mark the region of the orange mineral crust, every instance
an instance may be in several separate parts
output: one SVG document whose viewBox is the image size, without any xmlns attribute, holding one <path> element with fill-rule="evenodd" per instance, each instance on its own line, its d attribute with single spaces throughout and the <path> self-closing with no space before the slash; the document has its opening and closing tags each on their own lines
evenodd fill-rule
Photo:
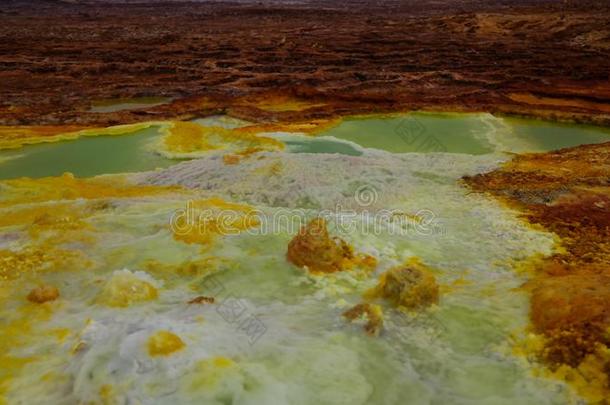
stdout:
<svg viewBox="0 0 610 405">
<path fill-rule="evenodd" d="M 536 355 L 546 363 L 554 374 L 572 383 L 582 395 L 594 402 L 604 403 L 610 395 L 610 143 L 587 145 L 541 154 L 520 155 L 496 171 L 466 178 L 466 182 L 477 191 L 488 192 L 521 209 L 532 224 L 538 224 L 561 237 L 561 250 L 534 266 L 533 277 L 524 287 L 531 293 L 530 318 L 535 332 L 544 335 L 544 346 Z"/>
<path fill-rule="evenodd" d="M 381 308 L 379 305 L 368 303 L 359 303 L 342 314 L 348 321 L 352 321 L 364 316 L 367 318 L 367 323 L 363 326 L 366 333 L 372 336 L 378 336 L 383 326 L 383 313 Z"/>
<path fill-rule="evenodd" d="M 58 299 L 60 295 L 59 291 L 56 287 L 48 285 L 43 285 L 33 289 L 27 296 L 28 301 L 35 303 L 43 303 L 51 301 Z"/>
<path fill-rule="evenodd" d="M 305 226 L 303 226 L 290 242 L 288 246 L 287 257 L 288 261 L 300 267 L 302 267 L 314 273 L 332 273 L 349 269 L 357 265 L 367 268 L 374 268 L 376 265 L 376 260 L 372 257 L 368 255 L 354 253 L 353 249 L 349 244 L 339 237 L 330 237 L 327 228 L 327 224 L 325 219 L 319 217 L 312 220 Z"/>
</svg>

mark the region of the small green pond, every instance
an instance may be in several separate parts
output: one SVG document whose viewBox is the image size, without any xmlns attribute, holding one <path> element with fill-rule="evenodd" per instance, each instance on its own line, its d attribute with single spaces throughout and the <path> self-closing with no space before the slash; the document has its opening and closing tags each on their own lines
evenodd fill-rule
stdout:
<svg viewBox="0 0 610 405">
<path fill-rule="evenodd" d="M 30 145 L 17 150 L 0 151 L 0 179 L 6 179 L 18 177 L 31 177 L 35 178 L 60 175 L 66 172 L 70 172 L 79 177 L 86 177 L 109 173 L 132 172 L 150 170 L 167 167 L 178 161 L 165 158 L 152 151 L 149 145 L 159 137 L 157 128 L 149 128 L 125 135 L 82 137 L 76 140 Z"/>
<path fill-rule="evenodd" d="M 538 120 L 510 118 L 505 118 L 504 121 L 512 130 L 514 136 L 533 145 L 536 151 L 547 151 L 554 150 L 586 144 L 594 144 L 610 141 L 610 128 L 586 125 L 579 125 L 567 124 Z"/>
<path fill-rule="evenodd" d="M 331 136 L 353 142 L 363 147 L 378 149 L 394 153 L 418 152 L 422 153 L 437 152 L 462 153 L 476 155 L 502 151 L 519 153 L 528 152 L 541 152 L 576 146 L 610 141 L 610 128 L 582 125 L 557 123 L 539 120 L 495 117 L 489 114 L 423 113 L 411 113 L 392 116 L 370 118 L 362 117 L 345 119 L 338 125 L 320 134 L 320 136 Z"/>
<path fill-rule="evenodd" d="M 395 153 L 420 152 L 439 152 L 462 153 L 477 155 L 493 152 L 493 147 L 486 140 L 484 136 L 485 128 L 477 115 L 467 114 L 404 114 L 399 116 L 371 118 L 352 118 L 346 119 L 336 126 L 320 134 L 322 136 L 329 136 L 354 142 L 366 148 L 379 149 Z"/>
<path fill-rule="evenodd" d="M 105 113 L 152 107 L 160 105 L 167 104 L 171 99 L 164 97 L 138 97 L 136 98 L 100 100 L 93 102 L 90 112 L 99 113 Z"/>
</svg>

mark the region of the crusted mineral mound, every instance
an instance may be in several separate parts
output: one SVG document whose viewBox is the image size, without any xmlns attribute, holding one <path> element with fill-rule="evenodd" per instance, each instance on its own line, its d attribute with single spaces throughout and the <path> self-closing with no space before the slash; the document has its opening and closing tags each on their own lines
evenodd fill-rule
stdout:
<svg viewBox="0 0 610 405">
<path fill-rule="evenodd" d="M 306 226 L 302 227 L 299 232 L 290 242 L 288 246 L 287 259 L 292 263 L 300 267 L 305 267 L 309 270 L 314 272 L 331 273 L 343 270 L 349 267 L 351 262 L 355 257 L 353 250 L 345 241 L 337 237 L 331 238 L 327 230 L 327 225 L 325 219 L 321 218 L 315 218 L 309 222 Z"/>
<path fill-rule="evenodd" d="M 439 287 L 431 270 L 417 261 L 413 260 L 404 265 L 393 268 L 381 275 L 378 285 L 371 291 L 367 294 L 371 298 L 381 297 L 388 300 L 395 306 L 410 309 L 414 309 L 424 307 L 438 303 L 439 297 Z"/>
</svg>

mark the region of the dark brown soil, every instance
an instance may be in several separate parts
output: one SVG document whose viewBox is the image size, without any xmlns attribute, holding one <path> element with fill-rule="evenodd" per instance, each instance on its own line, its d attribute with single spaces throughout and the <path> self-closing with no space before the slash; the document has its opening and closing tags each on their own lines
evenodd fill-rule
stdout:
<svg viewBox="0 0 610 405">
<path fill-rule="evenodd" d="M 268 121 L 329 116 L 345 113 L 426 109 L 504 112 L 610 124 L 610 7 L 607 2 L 440 0 L 380 2 L 337 1 L 288 3 L 276 2 L 219 3 L 90 1 L 3 0 L 0 9 L 0 124 L 106 124 L 164 118 L 178 118 L 235 108 L 239 114 Z M 299 113 L 264 113 L 239 107 L 244 96 L 263 97 L 269 92 L 326 102 L 326 106 Z M 87 113 L 92 100 L 136 96 L 169 96 L 177 99 L 190 98 L 190 102 L 130 112 L 103 114 Z M 214 103 L 196 101 L 204 95 Z"/>
</svg>

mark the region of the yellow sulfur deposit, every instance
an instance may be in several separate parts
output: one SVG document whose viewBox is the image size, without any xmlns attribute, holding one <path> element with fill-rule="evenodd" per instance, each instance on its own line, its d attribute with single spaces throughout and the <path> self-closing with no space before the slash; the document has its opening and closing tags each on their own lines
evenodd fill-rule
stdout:
<svg viewBox="0 0 610 405">
<path fill-rule="evenodd" d="M 50 308 L 45 306 L 27 303 L 17 311 L 5 311 L 2 315 L 3 321 L 0 330 L 0 404 L 3 404 L 5 394 L 10 388 L 11 381 L 18 376 L 22 368 L 27 364 L 37 360 L 36 355 L 17 355 L 13 354 L 13 350 L 29 345 L 37 337 L 46 335 L 38 327 L 50 318 L 52 312 Z"/>
<path fill-rule="evenodd" d="M 156 278 L 160 278 L 164 280 L 170 279 L 176 275 L 183 277 L 194 278 L 211 274 L 217 271 L 221 263 L 227 263 L 228 259 L 220 259 L 214 256 L 195 260 L 189 260 L 176 264 L 170 264 L 162 263 L 156 260 L 146 260 L 143 264 L 147 271 Z"/>
<path fill-rule="evenodd" d="M 610 350 L 606 345 L 598 344 L 593 352 L 587 355 L 577 367 L 572 367 L 566 364 L 564 364 L 554 371 L 549 373 L 552 376 L 566 381 L 572 385 L 578 393 L 592 403 L 597 403 L 602 404 L 607 403 L 610 384 Z"/>
<path fill-rule="evenodd" d="M 218 198 L 210 199 L 189 201 L 185 210 L 173 217 L 171 226 L 173 235 L 176 240 L 191 244 L 200 244 L 206 246 L 212 243 L 216 236 L 233 235 L 261 224 L 255 208 L 242 204 L 230 203 Z"/>
<path fill-rule="evenodd" d="M 234 361 L 228 358 L 220 356 L 213 358 L 213 365 L 216 367 L 221 368 L 225 368 L 230 367 L 235 365 Z"/>
<path fill-rule="evenodd" d="M 105 384 L 100 387 L 99 394 L 101 401 L 102 399 L 102 404 L 107 405 L 114 404 L 118 402 L 116 398 L 115 399 L 115 394 L 113 386 L 110 384 Z"/>
<path fill-rule="evenodd" d="M 90 199 L 119 198 L 129 198 L 174 193 L 180 191 L 180 187 L 145 186 L 136 186 L 128 184 L 124 177 L 119 175 L 91 178 L 77 178 L 68 172 L 60 176 L 37 179 L 23 178 L 3 181 L 0 185 L 0 208 L 18 204 L 27 204 L 61 200 Z"/>
<path fill-rule="evenodd" d="M 167 356 L 182 349 L 186 346 L 180 337 L 173 333 L 165 330 L 161 330 L 150 336 L 147 343 L 149 356 Z"/>
<path fill-rule="evenodd" d="M 86 127 L 70 125 L 68 126 L 4 126 L 0 127 L 0 150 L 5 149 L 19 148 L 25 144 L 31 144 L 43 142 L 49 142 L 59 140 L 62 134 L 74 134 Z"/>
<path fill-rule="evenodd" d="M 5 323 L 0 330 L 0 404 L 6 403 L 3 400 L 4 395 L 8 389 L 11 381 L 18 373 L 24 365 L 34 360 L 33 358 L 21 357 L 12 356 L 9 351 L 26 343 L 27 336 L 31 333 L 31 327 L 29 321 L 25 319 L 21 319 Z"/>
<path fill-rule="evenodd" d="M 106 128 L 89 128 L 75 125 L 57 126 L 8 126 L 0 127 L 0 150 L 20 148 L 24 145 L 67 140 L 73 140 L 83 136 L 121 135 L 128 134 L 160 124 L 156 122 L 145 122 L 143 123 L 131 124 L 114 126 Z"/>
<path fill-rule="evenodd" d="M 52 247 L 48 245 L 42 245 L 38 247 L 29 247 L 19 251 L 4 250 L 0 250 L 0 280 L 7 280 L 16 279 L 26 274 L 30 274 L 34 272 L 42 272 L 49 271 L 74 269 L 77 265 L 84 268 L 88 264 L 79 253 L 73 251 L 58 249 Z"/>
<path fill-rule="evenodd" d="M 133 273 L 128 270 L 116 271 L 107 283 L 99 297 L 99 301 L 111 307 L 127 307 L 133 304 L 153 300 L 157 298 L 158 294 L 157 288 L 138 273 Z"/>
<path fill-rule="evenodd" d="M 205 127 L 193 122 L 184 122 L 176 121 L 164 129 L 164 139 L 160 152 L 172 157 L 191 156 L 210 151 L 217 150 L 222 150 L 233 153 L 244 154 L 249 154 L 257 151 L 268 150 L 281 150 L 285 147 L 283 143 L 272 138 L 261 136 L 239 129 L 227 129 L 220 127 Z"/>
<path fill-rule="evenodd" d="M 202 360 L 196 363 L 193 375 L 189 377 L 188 382 L 186 382 L 187 388 L 194 391 L 202 389 L 214 387 L 216 385 L 222 380 L 226 373 L 236 369 L 236 363 L 228 358 L 219 356 L 209 359 Z"/>
<path fill-rule="evenodd" d="M 66 241 L 80 240 L 82 242 L 90 242 L 91 238 L 80 232 L 84 230 L 92 230 L 92 227 L 84 220 L 94 212 L 92 208 L 74 204 L 54 203 L 50 203 L 9 210 L 4 208 L 9 214 L 0 217 L 0 228 L 5 227 L 23 227 L 29 234 L 32 240 L 47 240 L 52 239 L 54 245 Z"/>
</svg>

